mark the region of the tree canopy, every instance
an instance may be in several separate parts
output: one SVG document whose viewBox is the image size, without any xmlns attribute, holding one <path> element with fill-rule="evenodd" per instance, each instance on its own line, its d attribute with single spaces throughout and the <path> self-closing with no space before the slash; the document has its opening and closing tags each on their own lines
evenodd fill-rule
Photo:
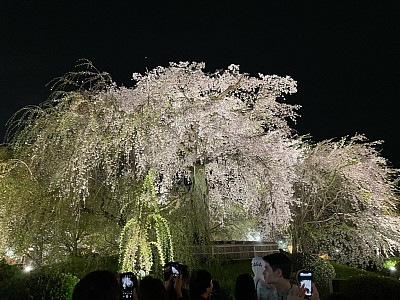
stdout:
<svg viewBox="0 0 400 300">
<path fill-rule="evenodd" d="M 26 204 L 43 218 L 36 217 L 41 229 L 33 229 L 29 245 L 35 244 L 33 237 L 41 236 L 47 254 L 52 248 L 78 255 L 79 251 L 111 251 L 121 245 L 121 261 L 135 261 L 140 257 L 149 259 L 125 268 L 149 268 L 156 259 L 161 263 L 174 255 L 188 259 L 189 245 L 207 245 L 210 239 L 222 236 L 244 235 L 250 230 L 259 230 L 263 238 L 271 240 L 290 233 L 296 248 L 330 251 L 338 246 L 344 252 L 358 253 L 351 244 L 360 241 L 366 231 L 373 250 L 367 259 L 381 251 L 390 251 L 399 246 L 400 238 L 384 230 L 391 223 L 390 232 L 398 232 L 395 187 L 396 171 L 389 168 L 374 147 L 357 136 L 348 141 L 312 143 L 296 136 L 287 121 L 295 121 L 299 106 L 284 103 L 284 95 L 296 93 L 296 83 L 292 78 L 258 74 L 257 78 L 241 72 L 236 64 L 212 73 L 204 72 L 204 63 L 171 63 L 169 67 L 158 67 L 143 74 L 133 74 L 134 87 L 116 87 L 108 74 L 95 69 L 90 62 L 84 61 L 84 71 L 71 72 L 55 80 L 51 97 L 41 105 L 28 107 L 20 112 L 10 121 L 8 145 L 14 158 L 22 163 L 18 173 L 5 171 L 1 174 L 2 198 L 2 225 L 12 229 L 7 237 L 9 241 L 16 239 L 13 233 L 23 222 L 14 218 L 20 210 L 27 212 Z M 2 166 L 10 166 L 12 159 L 2 159 Z M 20 185 L 16 179 L 23 176 L 27 186 Z M 18 208 L 10 204 L 17 198 Z M 115 238 L 116 231 L 122 234 L 120 239 Z M 157 258 L 148 254 L 158 252 Z"/>
<path fill-rule="evenodd" d="M 380 254 L 388 254 L 399 246 L 400 236 L 398 225 L 398 196 L 396 195 L 397 171 L 388 167 L 385 159 L 379 156 L 376 147 L 380 142 L 369 143 L 363 135 L 357 135 L 350 138 L 343 138 L 338 141 L 326 140 L 303 148 L 303 155 L 298 164 L 298 179 L 295 184 L 295 195 L 300 201 L 292 208 L 293 220 L 291 225 L 293 238 L 303 251 L 322 252 L 330 252 L 333 258 L 337 259 L 344 263 L 366 267 L 370 264 L 380 264 Z"/>
</svg>

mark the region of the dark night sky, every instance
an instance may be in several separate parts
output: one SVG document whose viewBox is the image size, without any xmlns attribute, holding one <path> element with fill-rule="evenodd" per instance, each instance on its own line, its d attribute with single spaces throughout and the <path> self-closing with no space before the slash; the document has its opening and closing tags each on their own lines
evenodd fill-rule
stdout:
<svg viewBox="0 0 400 300">
<path fill-rule="evenodd" d="M 396 151 L 400 144 L 398 125 L 400 66 L 400 6 L 397 1 L 360 2 L 359 6 L 335 1 L 265 1 L 261 2 L 209 0 L 199 1 L 148 1 L 142 4 L 134 0 L 94 1 L 90 0 L 68 1 L 0 0 L 0 138 L 3 139 L 6 121 L 12 114 L 25 105 L 40 103 L 50 95 L 49 87 L 44 86 L 52 79 L 72 70 L 77 60 L 81 58 L 90 59 L 98 69 L 109 72 L 118 84 L 131 85 L 131 74 L 160 65 L 167 66 L 169 61 L 204 61 L 208 71 L 225 68 L 231 63 L 240 64 L 241 70 L 256 76 L 258 72 L 266 74 L 290 75 L 298 81 L 298 93 L 287 98 L 288 102 L 302 105 L 301 116 L 294 128 L 301 134 L 310 133 L 315 141 L 363 132 L 370 140 L 385 139 L 382 152 L 396 167 L 400 167 L 400 154 Z"/>
</svg>

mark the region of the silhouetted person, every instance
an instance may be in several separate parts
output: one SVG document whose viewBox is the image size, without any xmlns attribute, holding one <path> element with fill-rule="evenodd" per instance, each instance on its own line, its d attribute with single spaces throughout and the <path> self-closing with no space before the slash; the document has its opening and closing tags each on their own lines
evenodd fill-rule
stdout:
<svg viewBox="0 0 400 300">
<path fill-rule="evenodd" d="M 209 299 L 209 297 L 212 291 L 213 287 L 212 279 L 211 275 L 208 271 L 204 270 L 198 270 L 192 272 L 189 282 L 189 289 L 190 299 L 192 300 L 196 300 Z"/>
<path fill-rule="evenodd" d="M 218 281 L 214 280 L 213 281 L 213 287 L 212 292 L 209 298 L 211 300 L 233 300 L 232 296 L 228 289 L 224 288 L 221 288 L 221 287 Z"/>
<path fill-rule="evenodd" d="M 167 291 L 168 299 L 171 300 L 183 299 L 184 300 L 189 300 L 189 293 L 187 289 L 185 289 L 185 285 L 188 278 L 189 278 L 188 267 L 187 265 L 180 264 L 176 262 L 169 262 L 164 265 L 164 284 Z M 174 275 L 173 268 L 178 267 L 179 276 Z"/>
<path fill-rule="evenodd" d="M 141 300 L 167 300 L 167 293 L 162 281 L 160 279 L 154 278 L 150 276 L 145 276 L 140 282 L 138 289 L 138 299 Z"/>
<path fill-rule="evenodd" d="M 75 300 L 119 300 L 119 287 L 118 282 L 115 276 L 112 272 L 106 271 L 95 271 L 89 273 L 82 278 L 76 285 L 74 289 L 72 299 Z"/>
<path fill-rule="evenodd" d="M 246 273 L 242 274 L 240 274 L 236 279 L 235 287 L 234 292 L 235 300 L 257 300 L 257 296 L 256 292 L 253 278 L 250 274 Z"/>
</svg>

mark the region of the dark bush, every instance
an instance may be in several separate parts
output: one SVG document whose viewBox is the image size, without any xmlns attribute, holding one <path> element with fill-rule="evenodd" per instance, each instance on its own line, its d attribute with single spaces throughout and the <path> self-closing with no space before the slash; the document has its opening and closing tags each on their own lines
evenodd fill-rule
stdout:
<svg viewBox="0 0 400 300">
<path fill-rule="evenodd" d="M 29 295 L 29 291 L 25 285 L 25 281 L 21 278 L 17 279 L 14 278 L 3 282 L 0 282 L 0 299 L 5 300 L 27 300 L 34 299 Z"/>
<path fill-rule="evenodd" d="M 3 258 L 0 262 L 0 299 L 5 300 L 10 299 L 30 299 L 26 289 L 22 285 L 22 279 L 24 275 L 20 266 L 7 264 Z"/>
<path fill-rule="evenodd" d="M 0 262 L 0 283 L 8 281 L 19 278 L 21 277 L 23 273 L 21 267 L 17 265 L 11 265 L 6 263 L 5 259 L 1 259 Z"/>
<path fill-rule="evenodd" d="M 31 299 L 71 299 L 73 290 L 74 287 L 79 280 L 78 278 L 69 274 L 66 274 L 54 272 L 45 272 L 38 270 L 40 271 L 33 272 L 29 274 L 24 274 L 20 277 L 7 280 L 1 283 L 0 288 L 0 299 L 5 300 L 7 299 L 12 300 L 16 299 L 20 300 Z"/>
<path fill-rule="evenodd" d="M 50 265 L 43 267 L 44 270 L 62 273 L 66 273 L 71 274 L 79 278 L 81 278 L 90 272 L 98 270 L 108 270 L 114 273 L 118 273 L 118 255 L 106 256 L 90 255 L 82 257 L 71 257 L 62 262 Z"/>
<path fill-rule="evenodd" d="M 34 299 L 71 299 L 74 286 L 75 286 L 79 279 L 73 275 L 55 272 L 39 272 L 41 271 L 30 274 L 29 278 L 27 276 L 26 287 L 28 288 L 30 296 Z"/>
<path fill-rule="evenodd" d="M 89 255 L 84 257 L 77 257 L 69 258 L 62 262 L 55 264 L 45 266 L 29 274 L 22 272 L 21 267 L 13 265 L 6 264 L 4 260 L 0 262 L 0 299 L 16 299 L 20 300 L 29 299 L 70 299 L 75 285 L 83 276 L 92 271 L 97 270 L 108 270 L 114 273 L 118 271 L 118 255 L 102 257 L 95 255 Z"/>
<path fill-rule="evenodd" d="M 313 274 L 314 282 L 321 296 L 329 292 L 329 286 L 330 280 L 335 277 L 335 269 L 330 263 L 315 255 L 301 253 L 297 253 L 290 256 L 293 263 L 293 272 L 303 269 L 306 269 L 314 273 Z"/>
<path fill-rule="evenodd" d="M 358 276 L 356 277 L 352 277 L 348 279 L 341 284 L 341 292 L 347 296 L 352 299 L 375 300 L 385 299 L 386 300 L 398 300 L 400 296 L 400 282 L 394 279 L 377 276 Z"/>
</svg>

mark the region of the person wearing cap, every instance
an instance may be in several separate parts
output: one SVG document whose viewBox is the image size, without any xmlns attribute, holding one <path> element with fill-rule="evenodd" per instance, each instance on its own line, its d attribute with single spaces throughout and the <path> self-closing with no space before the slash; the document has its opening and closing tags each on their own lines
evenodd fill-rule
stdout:
<svg viewBox="0 0 400 300">
<path fill-rule="evenodd" d="M 264 272 L 266 264 L 265 260 L 261 257 L 254 257 L 251 262 L 252 268 L 252 269 L 254 276 L 253 278 L 258 300 L 273 300 L 277 297 L 275 289 L 272 287 L 267 285 L 264 279 Z"/>
</svg>

